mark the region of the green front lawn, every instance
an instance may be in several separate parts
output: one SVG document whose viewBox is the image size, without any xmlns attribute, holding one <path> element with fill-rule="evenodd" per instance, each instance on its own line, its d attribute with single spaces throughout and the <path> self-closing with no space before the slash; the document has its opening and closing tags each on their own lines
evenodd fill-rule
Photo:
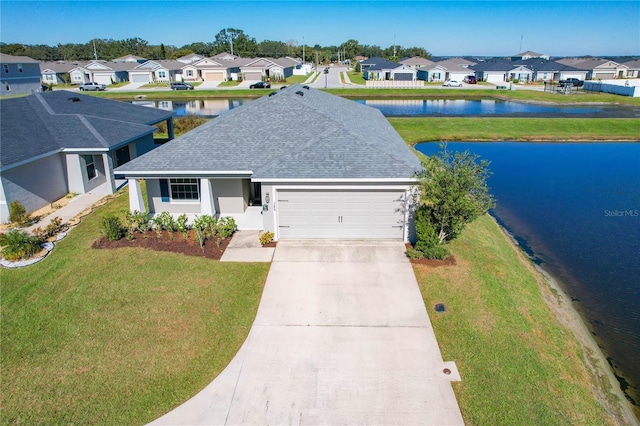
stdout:
<svg viewBox="0 0 640 426">
<path fill-rule="evenodd" d="M 286 83 L 283 83 L 289 85 L 299 83 L 301 84 L 305 82 L 311 76 L 311 72 L 310 74 L 304 75 L 292 75 L 286 78 Z"/>
<path fill-rule="evenodd" d="M 18 270 L 0 270 L 2 287 L 1 309 L 2 383 L 2 424 L 143 424 L 155 419 L 196 394 L 223 370 L 245 340 L 257 310 L 269 264 L 222 263 L 200 258 L 140 249 L 96 250 L 90 246 L 100 233 L 100 220 L 109 212 L 119 213 L 128 206 L 126 190 L 122 196 L 99 208 L 63 239 L 47 258 L 37 264 Z"/>
<path fill-rule="evenodd" d="M 350 80 L 353 84 L 365 85 L 366 81 L 364 79 L 363 74 L 362 72 L 349 71 L 347 74 Z"/>
<path fill-rule="evenodd" d="M 611 392 L 611 384 L 606 378 L 594 374 L 592 365 L 597 359 L 594 352 L 582 347 L 569 329 L 560 323 L 547 304 L 559 305 L 557 297 L 530 263 L 512 244 L 488 214 L 473 223 L 449 246 L 457 261 L 457 265 L 434 267 L 414 265 L 416 275 L 444 360 L 454 360 L 462 377 L 462 382 L 454 382 L 453 387 L 466 425 L 590 425 L 623 424 L 620 399 Z M 438 303 L 446 304 L 446 313 L 436 313 L 433 306 Z M 608 412 L 597 402 L 603 400 Z"/>
</svg>

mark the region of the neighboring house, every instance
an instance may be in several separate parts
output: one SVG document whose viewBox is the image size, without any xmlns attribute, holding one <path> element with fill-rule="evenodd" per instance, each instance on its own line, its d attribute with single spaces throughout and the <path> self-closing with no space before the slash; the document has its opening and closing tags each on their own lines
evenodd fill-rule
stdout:
<svg viewBox="0 0 640 426">
<path fill-rule="evenodd" d="M 0 96 L 11 95 L 31 94 L 41 90 L 41 73 L 38 61 L 25 56 L 11 56 L 0 52 Z"/>
<path fill-rule="evenodd" d="M 116 62 L 121 63 L 121 62 L 134 63 L 141 64 L 147 61 L 148 61 L 148 59 L 141 57 L 129 54 L 124 56 L 113 59 L 112 62 Z"/>
<path fill-rule="evenodd" d="M 433 64 L 445 70 L 444 80 L 456 80 L 461 81 L 467 76 L 474 73 L 468 67 L 474 64 L 469 61 L 462 58 L 453 58 L 441 61 L 440 61 Z"/>
<path fill-rule="evenodd" d="M 515 80 L 524 81 L 532 81 L 534 72 L 533 70 L 524 65 L 520 65 L 502 58 L 494 58 L 479 63 L 470 67 L 475 73 L 476 78 L 480 81 L 484 81 L 497 84 Z"/>
<path fill-rule="evenodd" d="M 528 69 L 533 71 L 532 80 L 535 81 L 557 81 L 570 78 L 576 78 L 580 80 L 585 80 L 587 72 L 555 61 L 546 60 L 541 58 L 533 58 L 526 60 L 513 62 L 514 65 L 523 65 Z"/>
<path fill-rule="evenodd" d="M 212 56 L 212 59 L 217 60 L 223 60 L 228 61 L 240 59 L 240 56 L 235 55 L 227 53 L 228 52 L 223 52 Z"/>
<path fill-rule="evenodd" d="M 411 81 L 416 80 L 416 70 L 409 66 L 378 57 L 373 57 L 361 62 L 361 69 L 365 80 L 383 80 L 406 81 Z"/>
<path fill-rule="evenodd" d="M 446 68 L 435 63 L 424 67 L 418 70 L 416 75 L 417 79 L 429 82 L 440 82 L 446 79 L 447 72 Z M 473 72 L 468 70 L 467 70 L 467 74 Z"/>
<path fill-rule="evenodd" d="M 511 56 L 511 61 L 523 61 L 531 59 L 540 59 L 549 60 L 550 56 L 545 54 L 541 54 L 536 52 L 530 51 L 525 51 L 527 52 L 523 52 L 516 55 Z"/>
<path fill-rule="evenodd" d="M 244 81 L 259 81 L 265 79 L 267 80 L 272 78 L 277 79 L 284 79 L 292 75 L 293 75 L 293 69 L 297 61 L 290 58 L 254 58 L 245 64 L 239 67 Z"/>
<path fill-rule="evenodd" d="M 0 222 L 7 222 L 9 215 L 9 204 L 17 199 L 31 212 L 56 201 L 69 193 L 82 194 L 97 188 L 106 193 L 113 193 L 116 189 L 112 169 L 154 148 L 153 132 L 157 130 L 153 125 L 166 120 L 171 140 L 173 136 L 172 112 L 137 106 L 124 102 L 109 100 L 61 90 L 2 100 L 0 104 L 0 139 L 2 143 L 0 154 Z"/>
<path fill-rule="evenodd" d="M 150 60 L 137 66 L 128 72 L 130 82 L 135 83 L 167 82 L 174 81 L 183 81 L 182 69 L 185 65 L 184 63 L 173 60 Z"/>
<path fill-rule="evenodd" d="M 403 58 L 398 61 L 401 64 L 409 67 L 413 69 L 418 70 L 428 66 L 432 65 L 434 62 L 424 58 L 418 56 L 410 57 Z"/>
<path fill-rule="evenodd" d="M 51 85 L 66 84 L 71 84 L 71 76 L 70 72 L 77 67 L 82 66 L 80 62 L 54 61 L 50 62 L 40 62 L 41 76 L 41 80 L 43 84 Z"/>
<path fill-rule="evenodd" d="M 233 216 L 240 229 L 254 229 L 274 232 L 276 240 L 307 238 L 362 238 L 408 240 L 411 234 L 410 219 L 411 195 L 421 163 L 379 110 L 298 84 L 295 84 L 236 108 L 172 141 L 116 169 L 114 173 L 130 180 L 130 209 L 143 211 L 145 206 L 137 179 L 145 179 L 149 212 L 155 214 L 166 211 L 173 214 Z"/>
<path fill-rule="evenodd" d="M 178 61 L 186 64 L 190 64 L 201 60 L 204 59 L 204 56 L 193 53 L 177 58 L 176 60 Z"/>
<path fill-rule="evenodd" d="M 606 80 L 618 78 L 626 78 L 628 66 L 610 60 L 597 58 L 565 58 L 555 61 L 563 64 L 571 66 L 577 69 L 587 71 L 586 79 L 590 80 Z"/>
<path fill-rule="evenodd" d="M 623 65 L 627 67 L 627 77 L 630 78 L 639 78 L 640 76 L 640 60 L 631 60 L 633 61 L 624 62 Z"/>
<path fill-rule="evenodd" d="M 96 61 L 92 61 L 83 66 L 84 70 L 87 70 L 89 75 L 89 81 L 93 81 L 99 83 L 107 85 L 127 81 L 129 81 L 129 76 L 128 72 L 137 66 L 135 62 L 118 62 Z"/>
</svg>

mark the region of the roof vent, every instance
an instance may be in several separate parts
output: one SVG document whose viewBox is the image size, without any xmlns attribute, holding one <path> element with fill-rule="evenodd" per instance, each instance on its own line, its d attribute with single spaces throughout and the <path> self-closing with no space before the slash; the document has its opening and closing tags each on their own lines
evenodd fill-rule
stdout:
<svg viewBox="0 0 640 426">
<path fill-rule="evenodd" d="M 300 96 L 304 96 L 304 93 L 302 91 L 299 91 L 295 92 L 295 93 Z"/>
<path fill-rule="evenodd" d="M 273 92 L 269 93 L 268 97 L 270 97 L 274 96 L 277 92 Z"/>
<path fill-rule="evenodd" d="M 73 102 L 78 102 L 82 100 L 78 97 L 71 97 L 67 99 Z"/>
<path fill-rule="evenodd" d="M 307 90 L 311 89 L 310 88 L 308 85 L 304 85 L 303 88 Z"/>
</svg>

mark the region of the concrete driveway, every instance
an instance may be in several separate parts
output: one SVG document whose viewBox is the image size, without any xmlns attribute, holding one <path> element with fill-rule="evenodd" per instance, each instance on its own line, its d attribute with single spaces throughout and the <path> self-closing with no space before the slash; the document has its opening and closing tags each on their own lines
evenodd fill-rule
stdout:
<svg viewBox="0 0 640 426">
<path fill-rule="evenodd" d="M 397 242 L 286 241 L 278 243 L 256 319 L 246 341 L 232 362 L 207 388 L 178 408 L 152 423 L 160 425 L 193 424 L 263 425 L 292 424 L 320 425 L 337 424 L 393 424 L 462 425 L 463 421 L 449 381 L 460 379 L 454 363 L 443 362 L 411 265 L 404 255 L 404 244 Z M 452 371 L 447 375 L 442 371 L 446 368 Z"/>
</svg>

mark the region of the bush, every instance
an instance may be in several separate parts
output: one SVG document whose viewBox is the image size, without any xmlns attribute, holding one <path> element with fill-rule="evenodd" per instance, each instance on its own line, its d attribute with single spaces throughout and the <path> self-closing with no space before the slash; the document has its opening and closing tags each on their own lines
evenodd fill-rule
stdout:
<svg viewBox="0 0 640 426">
<path fill-rule="evenodd" d="M 406 256 L 413 260 L 416 260 L 424 257 L 424 255 L 421 251 L 411 248 L 406 250 Z"/>
<path fill-rule="evenodd" d="M 218 220 L 217 227 L 217 233 L 220 239 L 225 239 L 231 237 L 234 232 L 236 231 L 237 227 L 235 220 L 231 217 L 223 217 Z"/>
<path fill-rule="evenodd" d="M 266 231 L 259 236 L 259 241 L 262 246 L 263 246 L 272 242 L 275 236 L 273 232 L 267 231 Z"/>
<path fill-rule="evenodd" d="M 125 230 L 120 219 L 114 215 L 107 215 L 102 220 L 102 230 L 103 234 L 107 240 L 112 241 L 116 241 L 121 239 L 125 235 Z"/>
<path fill-rule="evenodd" d="M 149 228 L 149 224 L 146 213 L 142 212 L 136 210 L 132 212 L 126 209 L 125 213 L 124 224 L 128 237 L 133 237 L 133 233 L 142 233 L 146 232 Z"/>
<path fill-rule="evenodd" d="M 415 221 L 416 235 L 417 239 L 414 248 L 415 250 L 422 253 L 426 258 L 433 259 L 446 259 L 450 254 L 445 242 L 440 243 L 438 230 L 432 222 L 430 215 L 430 211 L 424 206 L 422 206 L 416 210 Z"/>
<path fill-rule="evenodd" d="M 10 211 L 9 220 L 12 223 L 22 226 L 28 224 L 28 218 L 25 206 L 18 200 L 15 200 L 10 203 L 9 210 Z"/>
<path fill-rule="evenodd" d="M 162 230 L 167 230 L 170 234 L 176 230 L 176 223 L 170 212 L 164 211 L 157 215 L 152 219 L 154 229 L 159 235 Z"/>
<path fill-rule="evenodd" d="M 188 237 L 189 226 L 188 225 L 188 218 L 186 214 L 182 214 L 176 219 L 175 226 L 176 224 L 176 229 L 177 231 L 182 233 L 184 239 L 186 240 Z"/>
<path fill-rule="evenodd" d="M 17 230 L 11 230 L 5 234 L 0 234 L 0 245 L 3 246 L 2 250 L 2 254 L 4 258 L 10 261 L 14 261 L 22 259 L 27 259 L 40 251 L 40 241 L 35 237 L 30 235 L 26 232 Z"/>
<path fill-rule="evenodd" d="M 58 217 L 56 217 L 51 219 L 49 224 L 46 226 L 45 231 L 47 236 L 45 237 L 48 238 L 57 235 L 58 233 L 64 231 L 66 228 L 66 224 L 65 226 L 62 222 L 62 218 Z"/>
</svg>

